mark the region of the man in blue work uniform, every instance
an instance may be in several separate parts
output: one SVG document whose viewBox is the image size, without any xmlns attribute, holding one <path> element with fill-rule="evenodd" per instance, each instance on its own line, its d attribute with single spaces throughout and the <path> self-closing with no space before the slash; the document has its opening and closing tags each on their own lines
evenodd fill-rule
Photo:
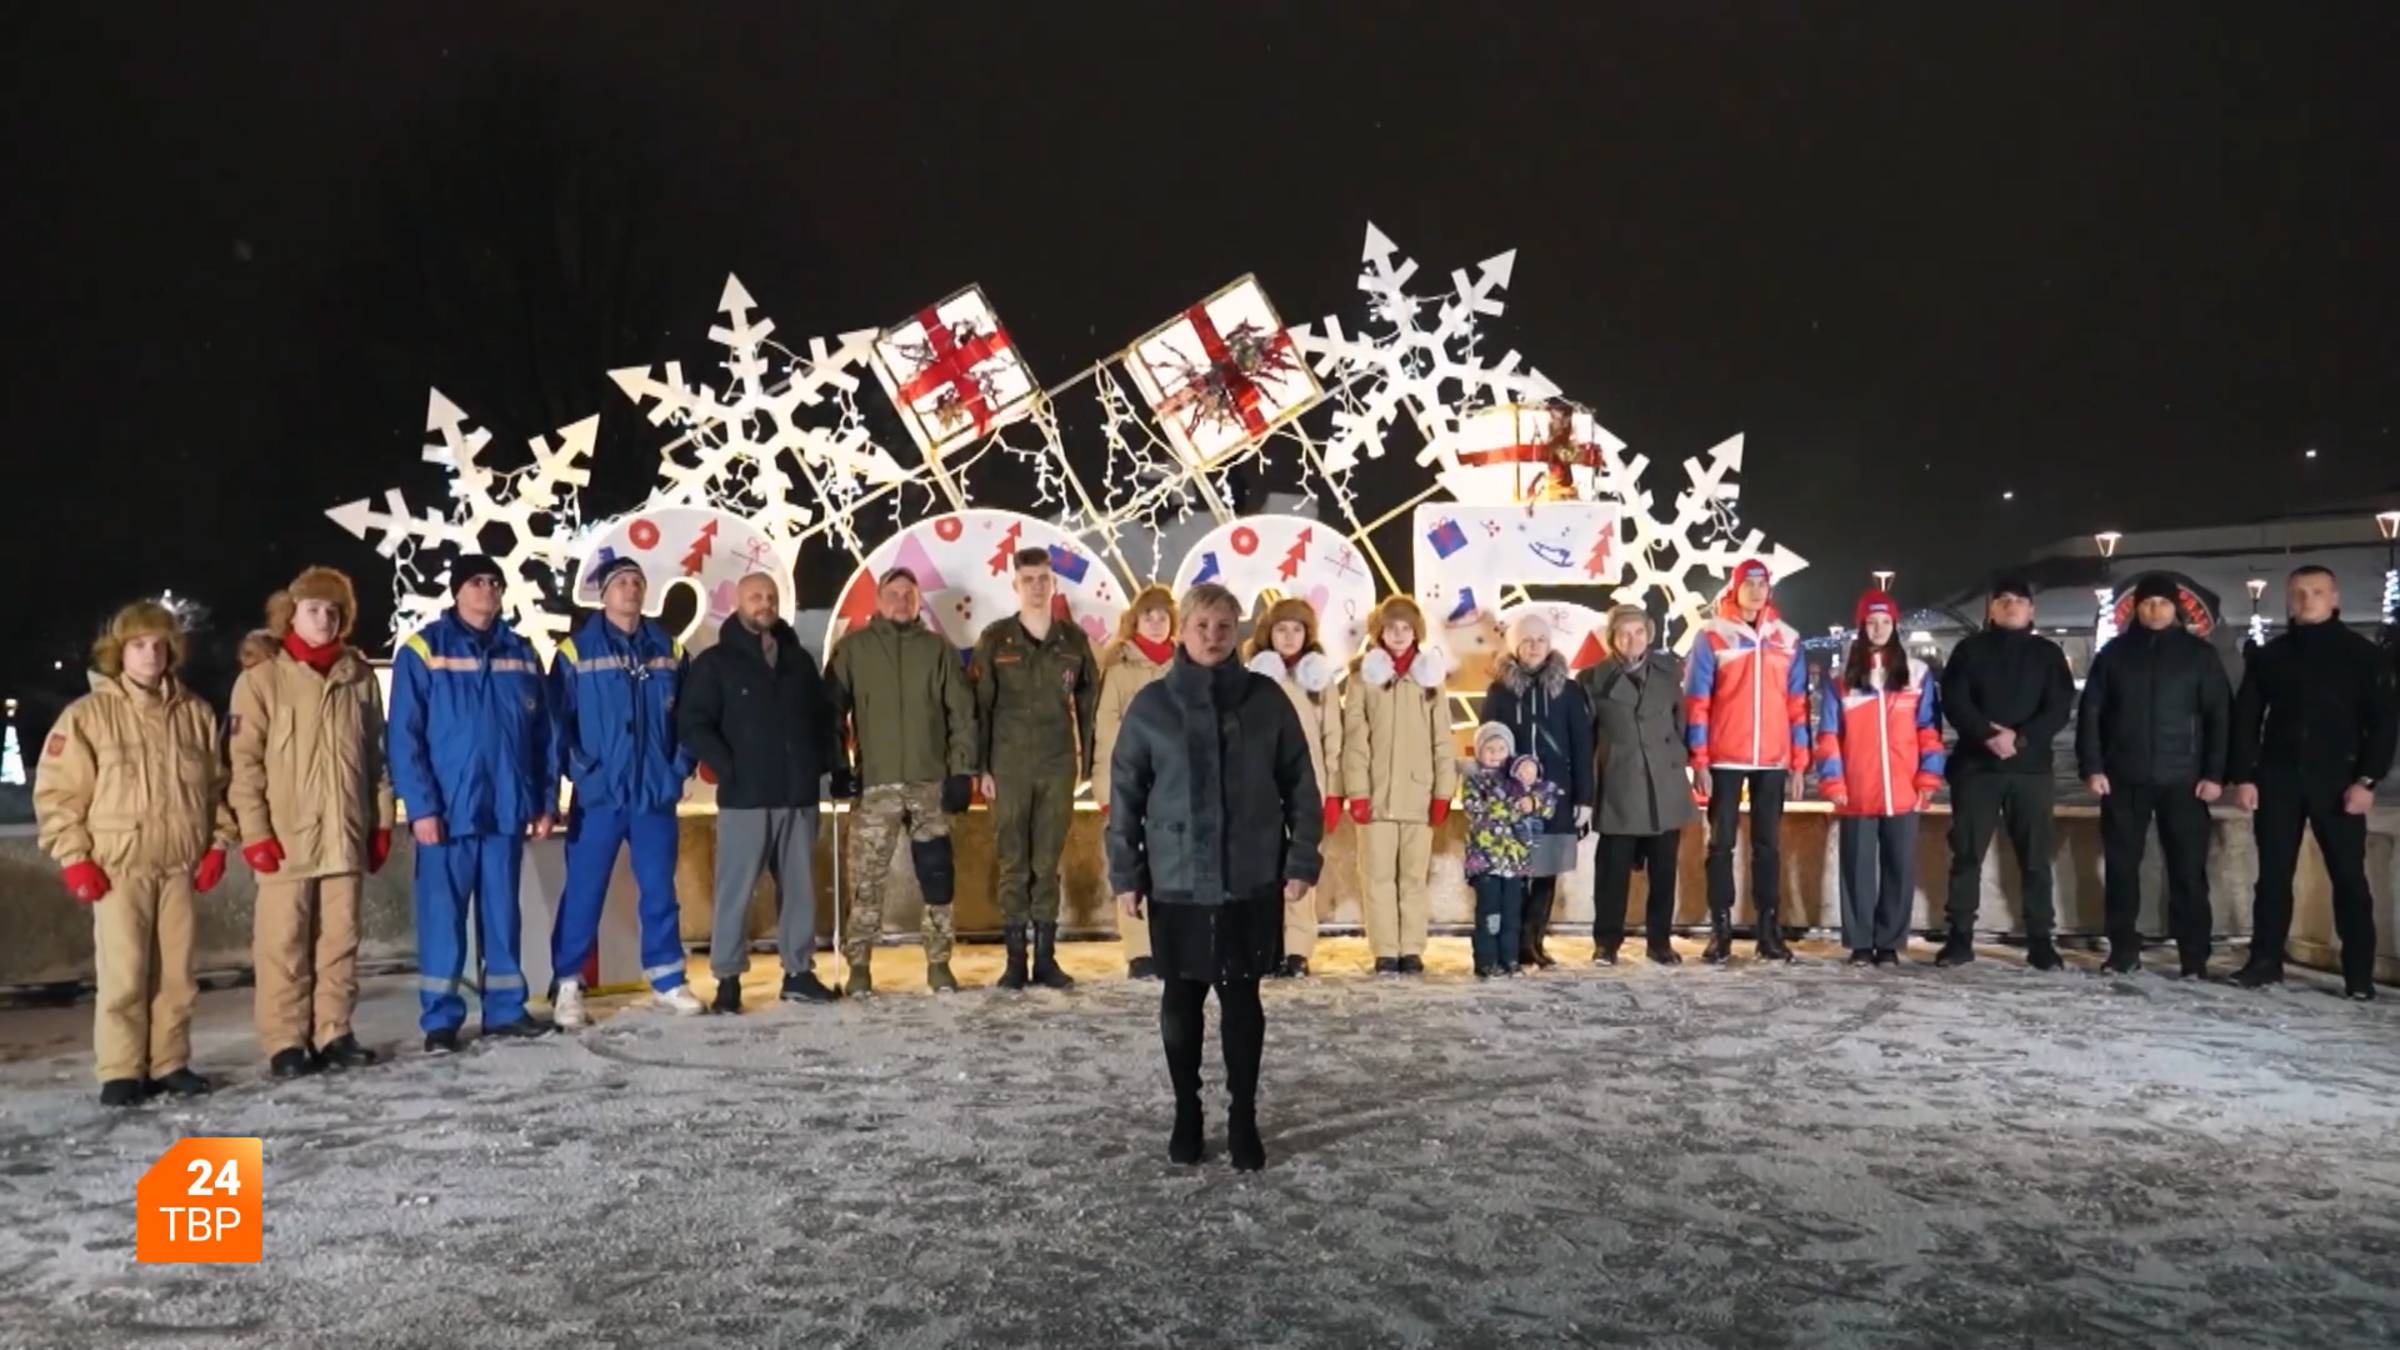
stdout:
<svg viewBox="0 0 2400 1350">
<path fill-rule="evenodd" d="M 629 845 L 637 888 L 642 972 L 661 1005 L 679 1015 L 700 1014 L 705 1008 L 687 988 L 675 881 L 678 845 L 677 806 L 694 763 L 675 736 L 675 707 L 686 669 L 682 645 L 642 615 L 647 579 L 636 559 L 622 557 L 606 562 L 597 575 L 602 607 L 557 648 L 550 675 L 550 707 L 560 768 L 575 790 L 567 822 L 566 879 L 552 934 L 555 1022 L 564 1029 L 584 1027 L 583 970 L 596 948 L 603 904 L 619 851 Z"/>
<path fill-rule="evenodd" d="M 526 987 L 521 965 L 518 893 L 526 834 L 546 839 L 554 826 L 557 790 L 544 683 L 534 648 L 499 618 L 504 584 L 501 570 L 489 557 L 466 555 L 452 562 L 452 610 L 402 644 L 393 665 L 388 748 L 394 788 L 404 800 L 416 847 L 414 893 L 422 1028 L 427 1052 L 454 1053 L 465 1014 L 463 991 L 469 906 L 477 913 L 483 1035 L 530 1039 L 552 1029 L 525 1013 Z"/>
</svg>

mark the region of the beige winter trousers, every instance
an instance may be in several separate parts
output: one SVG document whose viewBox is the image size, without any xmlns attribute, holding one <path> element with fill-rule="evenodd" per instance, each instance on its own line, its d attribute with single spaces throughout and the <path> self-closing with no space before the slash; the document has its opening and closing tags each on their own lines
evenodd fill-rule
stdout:
<svg viewBox="0 0 2400 1350">
<path fill-rule="evenodd" d="M 1283 948 L 1287 957 L 1296 956 L 1306 961 L 1313 957 L 1320 922 L 1317 906 L 1318 888 L 1310 887 L 1300 898 L 1286 902 L 1284 908 L 1284 931 Z"/>
<path fill-rule="evenodd" d="M 1381 959 L 1423 955 L 1427 942 L 1430 911 L 1429 876 L 1434 829 L 1426 823 L 1395 822 L 1378 819 L 1364 827 L 1360 855 L 1362 861 L 1364 922 L 1374 957 Z"/>
<path fill-rule="evenodd" d="M 269 1056 L 289 1048 L 320 1048 L 350 1033 L 357 992 L 358 910 L 363 878 L 358 872 L 313 878 L 259 877 L 254 922 L 253 956 L 256 979 L 254 1018 L 260 1044 Z"/>
<path fill-rule="evenodd" d="M 96 981 L 95 1068 L 98 1080 L 159 1078 L 189 1064 L 189 1030 L 197 989 L 193 974 L 195 896 L 189 874 L 179 869 L 168 872 L 136 872 L 112 876 L 113 889 L 93 906 Z"/>
</svg>

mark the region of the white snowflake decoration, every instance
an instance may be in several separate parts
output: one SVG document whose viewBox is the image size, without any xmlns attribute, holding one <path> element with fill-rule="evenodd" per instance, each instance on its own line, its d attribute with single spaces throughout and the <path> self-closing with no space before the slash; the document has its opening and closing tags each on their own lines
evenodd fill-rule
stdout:
<svg viewBox="0 0 2400 1350">
<path fill-rule="evenodd" d="M 829 529 L 854 551 L 863 553 L 851 522 L 853 510 L 876 488 L 897 490 L 917 478 L 870 438 L 854 399 L 876 335 L 871 328 L 810 340 L 805 359 L 773 341 L 774 320 L 751 315 L 757 305 L 735 275 L 729 275 L 717 306 L 727 321 L 710 327 L 709 338 L 725 347 L 726 392 L 686 383 L 679 362 L 667 362 L 659 376 L 648 366 L 615 369 L 610 376 L 655 426 L 674 423 L 686 434 L 661 450 L 660 480 L 647 505 L 716 507 L 749 518 L 790 556 L 801 539 Z M 831 410 L 832 426 L 804 419 L 804 410 Z M 785 366 L 780 378 L 769 379 L 777 357 Z M 811 498 L 826 507 L 822 516 L 808 504 Z"/>
<path fill-rule="evenodd" d="M 1397 246 L 1370 222 L 1367 229 L 1359 286 L 1369 297 L 1370 329 L 1358 339 L 1346 336 L 1337 317 L 1325 318 L 1321 337 L 1305 324 L 1290 331 L 1328 388 L 1338 387 L 1332 434 L 1324 448 L 1325 469 L 1336 474 L 1353 468 L 1360 456 L 1381 457 L 1387 428 L 1405 409 L 1424 441 L 1419 463 L 1455 465 L 1458 421 L 1465 411 L 1491 402 L 1546 400 L 1560 391 L 1512 350 L 1489 367 L 1478 360 L 1477 316 L 1497 316 L 1506 308 L 1498 296 L 1513 274 L 1514 250 L 1486 259 L 1472 276 L 1463 269 L 1452 272 L 1453 294 L 1437 300 L 1409 295 L 1404 288 L 1417 272 L 1415 261 L 1397 257 Z M 1431 328 L 1420 324 L 1420 314 L 1430 305 L 1436 313 Z"/>
<path fill-rule="evenodd" d="M 424 447 L 422 457 L 448 470 L 453 506 L 448 516 L 412 513 L 400 489 L 387 490 L 381 511 L 369 497 L 333 508 L 325 514 L 361 540 L 379 532 L 378 552 L 395 561 L 393 635 L 396 641 L 432 622 L 448 604 L 446 562 L 437 573 L 419 561 L 425 549 L 491 554 L 509 582 L 504 614 L 545 656 L 570 625 L 562 600 L 571 588 L 571 561 L 581 524 L 578 490 L 590 483 L 587 463 L 597 437 L 597 414 L 559 429 L 555 446 L 542 435 L 528 439 L 531 463 L 512 470 L 495 470 L 482 457 L 492 438 L 489 430 L 469 426 L 469 416 L 435 388 L 429 395 L 426 429 L 440 438 Z M 495 551 L 485 547 L 494 528 L 504 529 L 507 545 Z"/>
</svg>

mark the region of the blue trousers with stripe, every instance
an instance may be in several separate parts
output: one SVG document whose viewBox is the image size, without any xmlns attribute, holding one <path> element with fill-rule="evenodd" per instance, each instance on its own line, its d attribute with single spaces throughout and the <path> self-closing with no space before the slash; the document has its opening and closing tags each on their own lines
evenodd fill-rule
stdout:
<svg viewBox="0 0 2400 1350">
<path fill-rule="evenodd" d="M 470 908 L 475 912 L 481 969 L 476 983 L 485 1027 L 507 1024 L 523 1017 L 527 990 L 521 964 L 521 935 L 518 897 L 525 841 L 517 835 L 485 834 L 451 838 L 441 845 L 418 846 L 415 852 L 414 905 L 420 973 L 420 1029 L 426 1032 L 458 1028 L 464 1023 L 466 942 Z"/>
<path fill-rule="evenodd" d="M 552 935 L 553 978 L 578 977 L 597 946 L 599 925 L 610 879 L 621 848 L 629 846 L 638 895 L 641 964 L 644 978 L 654 990 L 663 992 L 686 983 L 684 951 L 680 935 L 680 908 L 675 888 L 679 830 L 675 811 L 578 810 L 570 818 L 566 854 L 566 878 Z"/>
</svg>

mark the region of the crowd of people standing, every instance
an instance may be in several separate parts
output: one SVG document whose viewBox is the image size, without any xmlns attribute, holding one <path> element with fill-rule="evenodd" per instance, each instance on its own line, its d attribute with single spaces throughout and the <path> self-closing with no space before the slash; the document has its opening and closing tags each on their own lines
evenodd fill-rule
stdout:
<svg viewBox="0 0 2400 1350">
<path fill-rule="evenodd" d="M 312 567 L 268 602 L 270 647 L 239 678 L 226 722 L 176 680 L 183 640 L 173 613 L 147 602 L 121 610 L 94 649 L 92 693 L 71 706 L 45 742 L 35 792 L 43 843 L 96 921 L 97 1071 L 107 1104 L 209 1089 L 189 1064 L 193 896 L 217 885 L 233 850 L 257 873 L 257 1033 L 278 1078 L 373 1062 L 352 1031 L 361 880 L 389 859 L 397 798 L 413 840 L 421 1030 L 428 1053 L 456 1051 L 472 993 L 485 1037 L 526 1038 L 585 1025 L 602 902 L 620 853 L 632 855 L 644 979 L 673 1013 L 740 1012 L 752 889 L 773 877 L 785 1000 L 868 996 L 888 881 L 903 842 L 921 894 L 928 986 L 955 991 L 951 819 L 980 797 L 991 813 L 1005 954 L 1001 988 L 1073 986 L 1057 959 L 1061 861 L 1078 784 L 1091 783 L 1132 976 L 1162 981 L 1161 1034 L 1178 1103 L 1171 1156 L 1200 1157 L 1199 1061 L 1204 1002 L 1216 990 L 1232 1104 L 1229 1147 L 1237 1166 L 1263 1164 L 1254 1106 L 1264 1028 L 1258 981 L 1311 973 L 1324 838 L 1347 817 L 1356 833 L 1363 922 L 1379 975 L 1422 972 L 1434 845 L 1456 800 L 1463 806 L 1476 974 L 1500 978 L 1547 965 L 1559 883 L 1595 833 L 1595 961 L 1619 962 L 1635 872 L 1649 876 L 1642 932 L 1650 960 L 1670 965 L 1680 835 L 1706 814 L 1707 963 L 1729 961 L 1745 819 L 1757 960 L 1790 963 L 1780 904 L 1780 818 L 1809 775 L 1837 813 L 1842 942 L 1858 965 L 1897 963 L 1914 913 L 1917 815 L 1946 786 L 1952 815 L 1943 968 L 1970 962 L 1983 859 L 2005 829 L 2022 870 L 2028 963 L 2058 967 L 2050 877 L 2054 740 L 2073 722 L 2077 767 L 2101 803 L 2110 970 L 2139 966 L 2139 858 L 2154 823 L 2167 857 L 2168 909 L 2183 976 L 2204 976 L 2211 938 L 2205 857 L 2209 805 L 2226 797 L 2254 815 L 2261 866 L 2246 986 L 2280 980 L 2300 833 L 2314 832 L 2331 874 L 2347 992 L 2371 999 L 2375 935 L 2364 860 L 2367 804 L 2394 757 L 2395 713 L 2389 660 L 2341 623 L 2333 575 L 2305 566 L 2288 580 L 2292 627 L 2251 655 L 2236 694 L 2212 648 L 2183 629 L 2171 586 L 2143 583 L 2132 628 L 2099 651 L 2079 697 L 2062 649 L 2033 630 L 2030 588 L 2010 578 L 1992 587 L 1987 623 L 1936 673 L 1900 645 L 1898 605 L 1878 590 L 1857 601 L 1855 638 L 1812 696 L 1797 632 L 1778 615 L 1766 565 L 1743 561 L 1682 661 L 1637 606 L 1608 613 L 1605 659 L 1577 674 L 1532 614 L 1509 626 L 1464 763 L 1451 734 L 1447 662 L 1408 596 L 1381 602 L 1356 660 L 1332 661 L 1305 600 L 1276 599 L 1242 640 L 1243 605 L 1220 586 L 1140 591 L 1100 652 L 1056 604 L 1047 551 L 1012 558 L 1017 612 L 990 624 L 963 665 L 904 567 L 879 577 L 874 614 L 817 662 L 782 619 L 778 578 L 745 577 L 716 643 L 696 660 L 644 614 L 649 578 L 626 558 L 594 572 L 600 602 L 547 664 L 502 618 L 504 576 L 489 558 L 453 559 L 451 609 L 399 647 L 388 712 L 350 631 L 358 606 L 347 577 Z M 695 771 L 718 795 L 709 1004 L 688 989 L 675 886 L 679 804 Z M 564 830 L 567 873 L 550 933 L 551 1019 L 530 1014 L 517 905 L 526 841 Z M 842 991 L 815 976 L 815 838 L 825 792 L 853 803 Z"/>
</svg>

